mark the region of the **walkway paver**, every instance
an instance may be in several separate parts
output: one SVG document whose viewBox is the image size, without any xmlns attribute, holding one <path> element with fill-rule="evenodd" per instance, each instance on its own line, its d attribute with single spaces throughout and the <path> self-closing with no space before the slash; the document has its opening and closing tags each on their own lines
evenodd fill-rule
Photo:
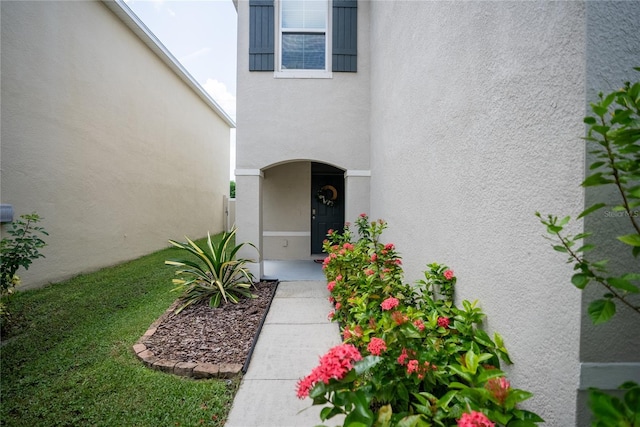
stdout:
<svg viewBox="0 0 640 427">
<path fill-rule="evenodd" d="M 331 310 L 325 281 L 294 281 L 280 283 L 253 353 L 249 368 L 243 379 L 236 397 L 226 427 L 301 427 L 321 424 L 319 414 L 321 407 L 311 407 L 311 399 L 299 400 L 296 395 L 296 385 L 298 380 L 309 374 L 318 363 L 320 357 L 330 348 L 341 343 L 338 326 L 328 320 L 327 315 Z"/>
</svg>

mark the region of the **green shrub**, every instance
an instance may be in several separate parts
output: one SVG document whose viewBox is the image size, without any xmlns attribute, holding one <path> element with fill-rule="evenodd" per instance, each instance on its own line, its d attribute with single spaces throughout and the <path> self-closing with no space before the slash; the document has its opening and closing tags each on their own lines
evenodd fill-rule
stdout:
<svg viewBox="0 0 640 427">
<path fill-rule="evenodd" d="M 7 229 L 7 233 L 13 237 L 9 238 L 3 238 L 0 242 L 0 255 L 1 259 L 0 270 L 0 298 L 4 298 L 10 295 L 14 292 L 16 286 L 20 285 L 20 279 L 16 273 L 21 267 L 27 270 L 35 259 L 45 257 L 38 250 L 47 245 L 39 235 L 49 235 L 43 228 L 36 225 L 41 219 L 37 213 L 21 215 L 20 219 L 13 221 Z M 9 314 L 3 302 L 0 302 L 0 315 L 4 321 Z"/>
<path fill-rule="evenodd" d="M 237 303 L 240 297 L 250 298 L 254 296 L 250 290 L 254 282 L 254 278 L 251 272 L 246 268 L 246 264 L 255 261 L 247 259 L 235 259 L 237 253 L 246 243 L 234 246 L 233 244 L 236 228 L 223 234 L 221 241 L 217 244 L 212 241 L 209 233 L 206 248 L 202 248 L 188 238 L 186 243 L 181 243 L 171 240 L 169 241 L 172 245 L 193 255 L 196 260 L 180 259 L 165 260 L 165 264 L 180 268 L 175 272 L 181 278 L 173 279 L 173 283 L 179 285 L 173 290 L 182 292 L 181 298 L 182 303 L 176 310 L 177 314 L 189 305 L 207 301 L 211 307 L 219 307 L 222 301 L 226 302 Z"/>
<path fill-rule="evenodd" d="M 481 327 L 484 315 L 475 302 L 463 301 L 461 309 L 455 306 L 453 297 L 456 280 L 454 272 L 444 265 L 430 264 L 423 280 L 413 287 L 403 283 L 402 263 L 394 245 L 380 243 L 380 235 L 387 225 L 384 221 L 369 222 L 364 213 L 356 221 L 359 239 L 351 244 L 351 232 L 348 225 L 343 233 L 330 232 L 324 246 L 328 254 L 323 265 L 335 310 L 329 316 L 341 323 L 344 343 L 332 349 L 321 358 L 320 365 L 298 383 L 298 397 L 312 397 L 314 405 L 330 404 L 320 412 L 323 421 L 340 414 L 345 414 L 344 426 L 423 426 L 480 425 L 488 427 L 496 425 L 531 427 L 543 420 L 535 413 L 518 408 L 517 404 L 531 397 L 532 393 L 512 387 L 500 367 L 501 362 L 512 363 L 501 337 L 497 332 L 491 338 Z"/>
</svg>

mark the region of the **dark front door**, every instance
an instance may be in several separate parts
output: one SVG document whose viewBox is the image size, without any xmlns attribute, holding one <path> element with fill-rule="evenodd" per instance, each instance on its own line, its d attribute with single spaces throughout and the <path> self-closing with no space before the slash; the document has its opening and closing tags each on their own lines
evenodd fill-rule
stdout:
<svg viewBox="0 0 640 427">
<path fill-rule="evenodd" d="M 325 239 L 329 229 L 341 231 L 344 225 L 344 176 L 342 171 L 338 170 L 333 173 L 326 173 L 329 171 L 314 173 L 312 171 L 311 208 L 311 254 L 322 254 L 322 244 Z M 321 165 L 327 168 L 327 165 Z"/>
</svg>

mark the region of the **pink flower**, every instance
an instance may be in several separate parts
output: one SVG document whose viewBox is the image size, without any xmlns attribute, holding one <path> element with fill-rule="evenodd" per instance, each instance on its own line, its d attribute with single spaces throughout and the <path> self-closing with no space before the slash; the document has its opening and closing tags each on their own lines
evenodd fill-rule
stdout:
<svg viewBox="0 0 640 427">
<path fill-rule="evenodd" d="M 407 374 L 411 374 L 413 372 L 417 372 L 418 370 L 419 364 L 418 360 L 412 359 L 414 360 L 410 360 L 407 365 Z"/>
<path fill-rule="evenodd" d="M 334 230 L 333 229 L 329 229 L 327 232 L 327 235 L 331 235 L 334 234 Z"/>
<path fill-rule="evenodd" d="M 385 245 L 385 250 L 389 251 L 390 250 L 394 250 L 395 248 L 394 244 L 390 243 L 389 243 Z"/>
<path fill-rule="evenodd" d="M 374 274 L 375 272 L 374 270 L 369 268 L 370 269 L 367 269 L 363 272 L 368 276 L 370 276 Z"/>
<path fill-rule="evenodd" d="M 386 311 L 391 310 L 399 305 L 399 300 L 394 297 L 390 297 L 386 299 L 380 304 L 382 310 Z"/>
<path fill-rule="evenodd" d="M 345 327 L 344 331 L 343 332 L 343 340 L 345 341 L 351 338 L 352 335 L 351 332 L 348 327 Z"/>
<path fill-rule="evenodd" d="M 403 348 L 401 354 L 397 359 L 397 361 L 400 365 L 404 365 L 408 356 L 406 348 Z"/>
<path fill-rule="evenodd" d="M 495 427 L 495 423 L 490 421 L 485 414 L 475 411 L 470 412 L 472 413 L 464 413 L 457 423 L 458 427 Z"/>
<path fill-rule="evenodd" d="M 338 311 L 341 307 L 342 306 L 340 302 L 338 302 L 335 306 L 335 307 Z"/>
<path fill-rule="evenodd" d="M 399 311 L 394 311 L 391 316 L 396 323 L 397 325 L 401 325 L 405 323 L 408 319 L 404 314 Z"/>
<path fill-rule="evenodd" d="M 445 317 L 438 317 L 437 322 L 438 326 L 441 327 L 445 328 L 445 329 L 449 327 L 450 322 L 449 318 Z"/>
<path fill-rule="evenodd" d="M 367 349 L 372 355 L 379 356 L 382 352 L 387 350 L 386 344 L 384 340 L 380 338 L 374 337 L 373 337 L 367 347 Z"/>
<path fill-rule="evenodd" d="M 452 270 L 448 269 L 449 270 L 445 270 L 443 274 L 444 276 L 447 280 L 452 280 L 450 279 L 454 278 L 454 272 Z"/>
<path fill-rule="evenodd" d="M 331 281 L 327 283 L 327 288 L 331 293 L 334 290 L 336 283 L 335 281 Z"/>
<path fill-rule="evenodd" d="M 330 349 L 325 355 L 321 357 L 319 365 L 306 377 L 298 382 L 297 387 L 297 396 L 302 399 L 308 396 L 309 392 L 318 381 L 328 384 L 330 379 L 334 378 L 338 380 L 342 379 L 353 367 L 353 363 L 362 359 L 362 357 L 358 350 L 351 344 L 341 344 Z"/>
<path fill-rule="evenodd" d="M 367 216 L 367 214 L 365 213 L 361 213 L 359 216 L 362 218 L 366 218 Z"/>
<path fill-rule="evenodd" d="M 372 254 L 370 259 L 371 261 L 372 262 L 376 262 L 378 258 L 377 254 L 375 253 L 373 254 Z"/>
<path fill-rule="evenodd" d="M 488 380 L 485 384 L 485 388 L 490 391 L 493 396 L 502 404 L 503 404 L 508 395 L 510 387 L 510 383 L 507 379 L 503 377 L 497 378 L 492 378 Z"/>
<path fill-rule="evenodd" d="M 329 257 L 328 255 L 323 261 L 323 265 L 325 265 L 325 266 L 330 263 L 331 259 L 330 255 Z"/>
<path fill-rule="evenodd" d="M 343 278 L 343 276 L 339 274 L 340 275 L 336 276 L 336 282 L 339 281 L 341 281 Z"/>
<path fill-rule="evenodd" d="M 423 331 L 425 328 L 425 326 L 421 319 L 418 319 L 413 322 L 413 324 L 421 331 Z"/>
<path fill-rule="evenodd" d="M 398 258 L 393 261 L 396 265 L 401 265 L 402 263 L 401 259 Z"/>
<path fill-rule="evenodd" d="M 352 250 L 354 249 L 354 245 L 350 243 L 346 242 L 348 243 L 344 243 L 343 248 L 346 250 Z"/>
<path fill-rule="evenodd" d="M 332 311 L 328 314 L 328 318 L 329 320 L 333 319 L 334 315 L 335 317 L 335 313 L 336 312 Z"/>
<path fill-rule="evenodd" d="M 328 299 L 329 302 L 333 304 L 334 302 L 335 304 L 335 298 L 332 296 L 331 295 Z"/>
</svg>

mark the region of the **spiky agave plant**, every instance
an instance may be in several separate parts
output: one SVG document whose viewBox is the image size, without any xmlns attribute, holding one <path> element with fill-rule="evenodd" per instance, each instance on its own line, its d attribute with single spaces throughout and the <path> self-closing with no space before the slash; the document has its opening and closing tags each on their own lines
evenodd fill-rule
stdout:
<svg viewBox="0 0 640 427">
<path fill-rule="evenodd" d="M 237 230 L 235 226 L 231 231 L 223 234 L 221 241 L 217 244 L 213 242 L 209 233 L 206 248 L 202 248 L 188 238 L 186 244 L 169 240 L 172 245 L 193 254 L 197 260 L 179 259 L 166 260 L 164 264 L 179 267 L 175 274 L 181 277 L 172 280 L 176 286 L 172 291 L 182 291 L 181 303 L 174 313 L 178 313 L 190 305 L 208 300 L 210 306 L 219 307 L 222 301 L 226 302 L 237 303 L 241 297 L 252 298 L 256 296 L 251 293 L 251 288 L 254 283 L 254 277 L 245 264 L 255 261 L 250 259 L 235 259 L 237 252 L 246 244 L 256 248 L 253 244 L 247 242 L 233 246 L 232 240 Z"/>
</svg>

